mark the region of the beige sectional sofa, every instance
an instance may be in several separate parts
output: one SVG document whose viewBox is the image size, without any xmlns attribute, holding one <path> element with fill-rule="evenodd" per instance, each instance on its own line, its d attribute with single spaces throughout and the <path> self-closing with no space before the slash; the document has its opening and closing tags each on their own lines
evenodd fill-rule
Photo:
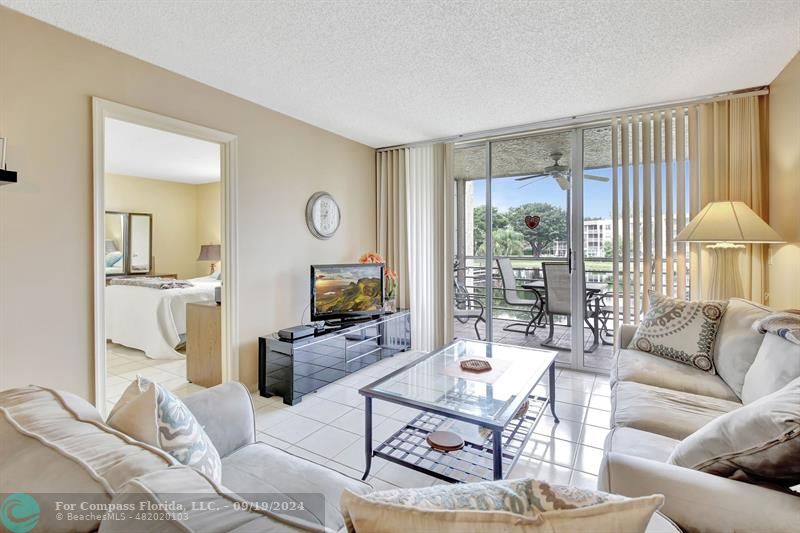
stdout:
<svg viewBox="0 0 800 533">
<path fill-rule="evenodd" d="M 800 496 L 673 465 L 666 461 L 680 441 L 717 417 L 778 389 L 800 375 L 800 347 L 771 334 L 767 337 L 752 330 L 751 323 L 769 313 L 769 309 L 744 300 L 732 299 L 721 323 L 714 352 L 716 375 L 704 372 L 687 365 L 627 348 L 636 330 L 635 326 L 623 325 L 616 336 L 616 352 L 610 380 L 612 391 L 611 431 L 606 440 L 604 461 L 600 472 L 599 489 L 632 497 L 660 492 L 666 496 L 662 511 L 686 531 L 731 532 L 735 531 L 772 532 L 796 531 L 800 524 Z"/>
<path fill-rule="evenodd" d="M 340 496 L 345 488 L 359 494 L 371 492 L 370 485 L 255 440 L 256 436 L 252 400 L 245 387 L 238 383 L 229 383 L 189 395 L 184 401 L 206 431 L 222 458 L 222 484 L 216 483 L 193 469 L 182 465 L 162 450 L 135 440 L 105 424 L 95 407 L 75 395 L 42 387 L 30 386 L 0 392 L 0 494 L 23 493 L 34 495 L 41 509 L 37 531 L 165 532 L 292 531 L 335 531 L 344 529 L 344 520 L 339 509 Z M 185 509 L 193 509 L 187 516 L 176 513 L 158 521 L 101 519 L 102 511 L 110 506 L 153 509 L 175 500 Z M 76 508 L 70 518 L 56 507 L 58 501 L 76 503 L 96 510 Z M 256 502 L 270 501 L 273 511 L 248 505 L 257 495 Z M 301 495 L 318 494 L 305 504 Z"/>
</svg>

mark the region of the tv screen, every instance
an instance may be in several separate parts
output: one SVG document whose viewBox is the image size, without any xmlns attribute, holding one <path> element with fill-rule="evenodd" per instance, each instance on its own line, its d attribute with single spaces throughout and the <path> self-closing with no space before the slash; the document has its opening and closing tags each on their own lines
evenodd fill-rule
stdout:
<svg viewBox="0 0 800 533">
<path fill-rule="evenodd" d="M 311 315 L 313 321 L 330 319 L 377 315 L 383 312 L 384 264 L 346 264 L 342 265 L 311 265 Z"/>
</svg>

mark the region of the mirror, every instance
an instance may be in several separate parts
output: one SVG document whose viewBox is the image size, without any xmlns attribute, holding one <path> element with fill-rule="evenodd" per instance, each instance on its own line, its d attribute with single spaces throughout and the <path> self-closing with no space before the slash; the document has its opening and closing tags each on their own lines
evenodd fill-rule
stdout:
<svg viewBox="0 0 800 533">
<path fill-rule="evenodd" d="M 105 269 L 106 275 L 120 275 L 126 273 L 126 268 L 127 258 L 125 254 L 128 249 L 127 243 L 128 237 L 128 214 L 119 212 L 105 212 Z"/>
<path fill-rule="evenodd" d="M 152 242 L 152 216 L 148 214 L 130 213 L 129 217 L 130 259 L 130 267 L 129 272 L 132 274 L 142 274 L 150 272 L 151 268 Z"/>
</svg>

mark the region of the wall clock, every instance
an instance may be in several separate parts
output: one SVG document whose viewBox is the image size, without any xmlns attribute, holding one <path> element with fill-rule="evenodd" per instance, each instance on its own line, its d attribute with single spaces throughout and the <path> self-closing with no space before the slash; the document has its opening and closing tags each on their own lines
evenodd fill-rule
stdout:
<svg viewBox="0 0 800 533">
<path fill-rule="evenodd" d="M 320 191 L 313 194 L 308 201 L 306 208 L 306 221 L 309 229 L 312 234 L 319 239 L 328 239 L 334 236 L 340 225 L 341 219 L 340 209 L 334 198 L 327 192 Z"/>
</svg>

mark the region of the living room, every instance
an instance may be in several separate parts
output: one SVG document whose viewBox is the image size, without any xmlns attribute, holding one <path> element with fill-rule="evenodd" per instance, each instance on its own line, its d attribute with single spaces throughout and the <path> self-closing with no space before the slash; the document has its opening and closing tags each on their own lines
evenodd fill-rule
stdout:
<svg viewBox="0 0 800 533">
<path fill-rule="evenodd" d="M 2 524 L 11 531 L 266 530 L 435 531 L 790 531 L 800 511 L 800 345 L 800 282 L 795 274 L 800 252 L 800 6 L 792 0 L 683 2 L 376 2 L 34 2 L 0 0 L 0 373 Z M 163 371 L 138 347 L 109 344 L 107 317 L 104 127 L 115 119 L 184 136 L 219 146 L 219 240 L 186 271 L 203 272 L 221 259 L 217 290 L 206 302 L 219 321 L 219 333 L 204 344 L 216 365 L 216 381 L 186 383 L 193 356 L 173 339 L 167 349 L 180 376 Z M 164 503 L 171 499 L 194 511 L 139 524 L 85 516 L 56 518 L 60 506 Z M 153 267 L 130 277 L 131 289 L 162 297 L 192 278 L 167 280 Z M 166 436 L 159 428 L 192 436 L 188 441 Z M 175 247 L 199 244 L 176 235 Z"/>
</svg>

